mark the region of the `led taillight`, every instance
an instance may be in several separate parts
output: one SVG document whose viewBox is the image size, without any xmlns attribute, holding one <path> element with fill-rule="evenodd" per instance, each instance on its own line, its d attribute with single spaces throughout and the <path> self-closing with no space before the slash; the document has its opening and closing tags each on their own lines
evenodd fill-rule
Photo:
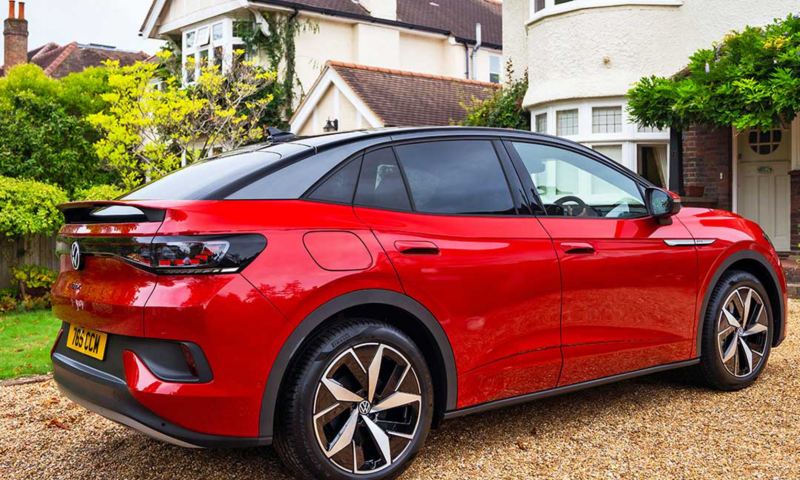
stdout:
<svg viewBox="0 0 800 480">
<path fill-rule="evenodd" d="M 120 238 L 104 238 L 94 237 L 74 239 L 64 238 L 59 239 L 61 247 L 57 253 L 69 255 L 68 245 L 78 241 L 82 253 L 86 255 L 118 257 L 137 267 L 160 274 L 199 274 L 232 273 L 240 271 L 250 263 L 266 247 L 267 241 L 262 235 L 252 234 L 241 235 L 136 237 Z"/>
</svg>

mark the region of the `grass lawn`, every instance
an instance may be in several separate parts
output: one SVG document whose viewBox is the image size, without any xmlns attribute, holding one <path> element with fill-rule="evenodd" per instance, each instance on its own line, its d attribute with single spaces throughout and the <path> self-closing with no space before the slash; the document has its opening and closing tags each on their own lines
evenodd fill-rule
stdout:
<svg viewBox="0 0 800 480">
<path fill-rule="evenodd" d="M 42 374 L 51 371 L 51 363 L 49 357 L 50 349 L 60 326 L 61 322 L 55 318 L 49 310 L 6 315 L 0 315 L 0 379 L 6 379 L 25 375 Z"/>
</svg>

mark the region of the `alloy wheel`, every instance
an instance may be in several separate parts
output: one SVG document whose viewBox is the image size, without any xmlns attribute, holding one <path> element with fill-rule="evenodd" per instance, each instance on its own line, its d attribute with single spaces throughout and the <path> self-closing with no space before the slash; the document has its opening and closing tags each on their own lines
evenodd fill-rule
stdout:
<svg viewBox="0 0 800 480">
<path fill-rule="evenodd" d="M 419 381 L 414 368 L 402 353 L 388 345 L 377 343 L 365 343 L 348 349 L 336 357 L 326 369 L 317 387 L 314 401 L 313 420 L 316 437 L 323 454 L 337 467 L 352 474 L 371 474 L 389 467 L 407 450 L 415 437 L 421 417 L 422 397 Z"/>
<path fill-rule="evenodd" d="M 717 329 L 717 338 L 718 351 L 723 364 L 728 372 L 737 377 L 746 377 L 760 367 L 767 349 L 768 335 L 768 318 L 765 305 L 760 295 L 752 288 L 744 286 L 736 289 L 728 296 L 724 303 L 718 318 Z"/>
</svg>

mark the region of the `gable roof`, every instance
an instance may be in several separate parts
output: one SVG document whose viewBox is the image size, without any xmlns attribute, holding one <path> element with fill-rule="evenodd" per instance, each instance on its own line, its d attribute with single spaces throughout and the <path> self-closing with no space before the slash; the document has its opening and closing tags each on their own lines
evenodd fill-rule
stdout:
<svg viewBox="0 0 800 480">
<path fill-rule="evenodd" d="M 119 60 L 122 65 L 129 65 L 138 60 L 145 60 L 149 56 L 143 52 L 134 52 L 119 50 L 113 47 L 92 44 L 86 45 L 73 42 L 65 45 L 61 45 L 51 42 L 28 52 L 28 61 L 41 67 L 47 75 L 56 78 L 61 78 L 71 73 L 79 72 L 89 67 L 102 65 L 105 60 Z"/>
<path fill-rule="evenodd" d="M 383 126 L 433 126 L 448 125 L 463 120 L 467 114 L 461 103 L 468 103 L 473 97 L 484 99 L 499 88 L 499 84 L 412 72 L 330 61 L 319 78 L 323 78 L 329 71 L 335 72 L 358 97 L 369 110 L 382 122 Z M 298 109 L 296 115 L 300 115 L 302 110 L 315 107 L 304 103 Z M 319 81 L 312 89 L 318 87 Z"/>
<path fill-rule="evenodd" d="M 483 43 L 489 48 L 502 49 L 502 4 L 500 0 L 397 0 L 397 21 L 373 17 L 367 9 L 356 0 L 242 0 L 242 6 L 252 3 L 281 7 L 406 28 L 422 30 L 443 35 L 452 35 L 461 42 L 476 43 L 475 24 L 481 22 Z M 141 34 L 148 37 L 169 0 L 154 0 L 141 28 Z"/>
</svg>

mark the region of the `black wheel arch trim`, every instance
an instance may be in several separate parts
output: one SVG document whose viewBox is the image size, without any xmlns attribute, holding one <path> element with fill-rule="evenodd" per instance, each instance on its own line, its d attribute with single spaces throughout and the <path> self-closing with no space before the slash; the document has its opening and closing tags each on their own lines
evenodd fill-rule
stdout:
<svg viewBox="0 0 800 480">
<path fill-rule="evenodd" d="M 712 276 L 702 302 L 700 313 L 697 320 L 696 343 L 696 356 L 701 355 L 702 349 L 703 328 L 707 309 L 713 292 L 724 273 L 734 264 L 743 260 L 751 260 L 760 264 L 769 274 L 774 285 L 777 290 L 777 296 L 780 301 L 775 305 L 771 298 L 769 299 L 771 307 L 778 312 L 778 319 L 781 330 L 774 333 L 773 346 L 777 346 L 782 340 L 785 327 L 785 318 L 786 314 L 783 302 L 783 293 L 778 276 L 773 267 L 765 257 L 758 252 L 751 250 L 742 250 L 729 255 L 717 268 Z M 769 286 L 764 285 L 764 288 L 768 290 Z"/>
<path fill-rule="evenodd" d="M 457 399 L 457 377 L 454 354 L 448 338 L 441 325 L 427 308 L 412 298 L 400 292 L 378 289 L 370 289 L 351 292 L 335 298 L 319 306 L 300 323 L 284 343 L 276 358 L 270 371 L 262 398 L 259 426 L 259 435 L 272 437 L 274 429 L 276 409 L 280 387 L 290 362 L 308 336 L 325 321 L 339 313 L 350 308 L 370 304 L 379 304 L 391 306 L 401 309 L 412 315 L 425 326 L 438 347 L 444 367 L 446 379 L 446 388 L 445 411 L 455 410 Z"/>
</svg>

